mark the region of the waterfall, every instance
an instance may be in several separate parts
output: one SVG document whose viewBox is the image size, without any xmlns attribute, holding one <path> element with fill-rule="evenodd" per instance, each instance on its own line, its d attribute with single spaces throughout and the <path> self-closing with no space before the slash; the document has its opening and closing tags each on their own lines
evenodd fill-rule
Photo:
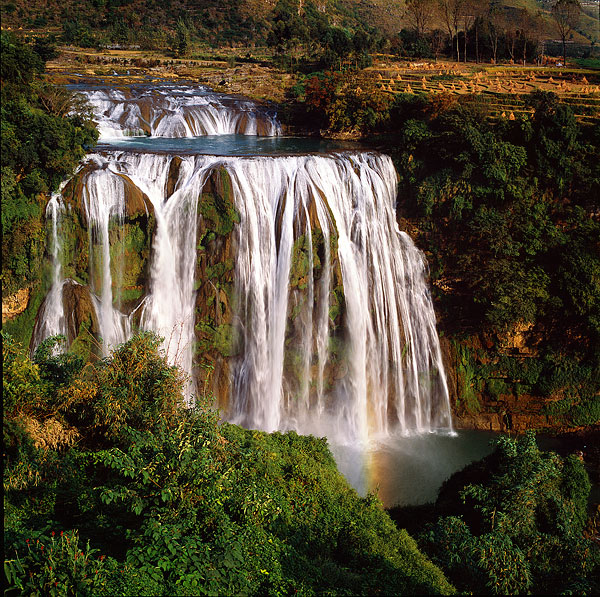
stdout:
<svg viewBox="0 0 600 597">
<path fill-rule="evenodd" d="M 111 220 L 118 226 L 123 222 L 126 208 L 123 179 L 108 169 L 93 170 L 87 177 L 83 189 L 83 207 L 89 226 L 88 228 L 91 260 L 90 266 L 92 285 L 91 289 L 95 294 L 95 301 L 103 342 L 103 355 L 107 355 L 119 344 L 125 341 L 132 334 L 129 320 L 114 307 L 113 301 L 109 227 Z M 100 251 L 97 259 L 94 259 L 94 245 L 99 245 Z"/>
<path fill-rule="evenodd" d="M 231 177 L 240 221 L 235 234 L 237 251 L 235 276 L 243 354 L 234 365 L 231 418 L 246 426 L 269 430 L 292 428 L 305 432 L 320 432 L 319 417 L 336 422 L 326 433 L 351 441 L 387 435 L 393 430 L 422 432 L 451 427 L 450 409 L 433 308 L 427 285 L 425 260 L 408 236 L 398 230 L 395 215 L 396 176 L 391 160 L 383 155 L 362 153 L 325 156 L 302 156 L 229 160 L 226 166 Z M 331 334 L 329 313 L 333 305 L 330 247 L 335 236 L 345 307 L 343 329 Z M 302 322 L 295 334 L 291 320 L 290 283 L 298 258 L 307 260 L 304 300 L 294 317 Z M 347 371 L 324 396 L 323 373 L 333 356 L 327 345 L 342 342 Z M 312 229 L 322 237 L 323 261 L 316 276 Z M 286 350 L 300 364 L 293 373 L 286 366 Z M 293 255 L 293 248 L 303 242 L 308 256 Z"/>
<path fill-rule="evenodd" d="M 177 137 L 188 137 L 233 134 L 275 136 L 281 134 L 281 127 L 275 115 L 253 101 L 220 94 L 199 87 L 164 86 L 156 88 L 134 87 L 123 91 L 106 89 L 87 90 L 80 92 L 90 104 L 97 122 L 101 141 L 126 136 Z"/>
<path fill-rule="evenodd" d="M 395 213 L 397 177 L 390 157 L 370 152 L 264 156 L 223 156 L 125 151 L 117 148 L 91 154 L 80 168 L 64 200 L 54 194 L 46 211 L 52 223 L 50 249 L 54 282 L 38 315 L 32 348 L 49 335 L 59 333 L 75 338 L 82 322 L 89 321 L 105 355 L 139 329 L 158 332 L 170 361 L 181 367 L 190 379 L 185 398 L 192 406 L 203 359 L 222 364 L 219 391 L 224 416 L 232 422 L 269 431 L 290 429 L 327 437 L 338 445 L 363 445 L 395 436 L 452 429 L 450 405 L 424 257 L 406 233 L 399 231 Z M 232 133 L 278 135 L 281 129 L 275 117 L 253 102 L 195 88 L 165 86 L 152 89 L 139 86 L 123 91 L 100 89 L 84 92 L 92 105 L 103 138 L 131 135 L 178 137 Z M 78 247 L 87 244 L 87 270 L 81 273 L 81 259 L 76 258 L 63 267 L 80 280 L 89 279 L 87 288 L 64 276 L 60 253 L 70 226 L 76 228 Z M 68 226 L 60 227 L 67 202 L 78 215 Z M 76 313 L 64 313 L 67 304 L 80 306 Z"/>
<path fill-rule="evenodd" d="M 395 217 L 396 175 L 390 157 L 372 153 L 262 157 L 182 156 L 114 151 L 91 155 L 89 170 L 83 177 L 83 204 L 89 227 L 92 285 L 105 352 L 131 335 L 135 319 L 141 329 L 153 330 L 163 336 L 169 357 L 193 378 L 195 321 L 198 200 L 211 175 L 221 167 L 231 179 L 231 195 L 240 221 L 233 229 L 235 305 L 234 319 L 240 350 L 231 363 L 231 394 L 226 414 L 229 419 L 248 427 L 268 430 L 291 429 L 333 437 L 346 442 L 362 442 L 398 431 L 402 433 L 452 429 L 449 401 L 424 258 L 407 235 L 399 231 Z M 128 183 L 151 201 L 157 222 L 151 253 L 148 292 L 134 312 L 128 317 L 113 305 L 109 227 L 121 225 L 127 209 Z M 49 211 L 55 221 L 60 203 L 56 197 Z M 42 316 L 49 329 L 50 311 Z M 190 401 L 195 388 L 192 384 L 187 395 Z M 178 159 L 175 180 L 172 165 Z"/>
<path fill-rule="evenodd" d="M 67 335 L 67 331 L 63 303 L 63 281 L 61 259 L 62 248 L 61 244 L 62 236 L 59 232 L 61 217 L 65 209 L 60 193 L 53 193 L 46 209 L 46 215 L 51 223 L 49 250 L 52 270 L 52 281 L 50 289 L 40 309 L 34 329 L 32 346 L 34 349 L 46 338 L 57 335 Z"/>
</svg>

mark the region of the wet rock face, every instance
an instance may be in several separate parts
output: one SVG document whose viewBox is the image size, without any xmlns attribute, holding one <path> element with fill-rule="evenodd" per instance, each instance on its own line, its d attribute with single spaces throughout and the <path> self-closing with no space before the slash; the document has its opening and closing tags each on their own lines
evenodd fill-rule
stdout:
<svg viewBox="0 0 600 597">
<path fill-rule="evenodd" d="M 100 330 L 96 313 L 92 298 L 88 287 L 80 284 L 73 280 L 67 279 L 63 285 L 63 292 L 62 296 L 64 311 L 67 317 L 68 343 L 72 344 L 82 331 L 82 326 L 95 338 L 99 338 Z"/>
<path fill-rule="evenodd" d="M 235 207 L 230 175 L 224 167 L 218 167 L 208 176 L 198 203 L 196 287 L 196 316 L 195 327 L 197 344 L 196 362 L 204 365 L 195 371 L 200 387 L 206 387 L 213 392 L 220 407 L 226 411 L 231 390 L 231 369 L 234 359 L 244 351 L 243 339 L 239 334 L 234 317 L 236 310 L 234 284 L 236 245 L 234 228 L 240 219 Z M 343 336 L 345 311 L 345 304 L 340 266 L 337 254 L 337 234 L 334 229 L 326 252 L 323 235 L 319 227 L 315 208 L 307 212 L 312 230 L 310 240 L 307 235 L 300 235 L 292 247 L 288 312 L 288 324 L 286 332 L 285 377 L 290 388 L 300 391 L 303 375 L 294 347 L 299 345 L 304 326 L 309 325 L 303 318 L 307 296 L 308 276 L 314 276 L 313 300 L 319 303 L 321 273 L 327 254 L 329 257 L 334 288 L 330 289 L 332 307 L 329 314 L 332 330 L 331 355 L 324 372 L 328 385 L 347 374 L 348 365 L 343 348 L 345 340 Z M 177 179 L 178 166 L 172 162 L 169 178 Z M 300 217 L 297 224 L 302 229 L 307 223 Z M 308 256 L 312 248 L 312 264 Z"/>
<path fill-rule="evenodd" d="M 196 372 L 201 386 L 208 386 L 213 392 L 220 406 L 226 407 L 230 388 L 230 360 L 239 350 L 233 323 L 234 255 L 233 229 L 239 218 L 234 206 L 233 194 L 230 177 L 225 168 L 221 167 L 214 170 L 207 180 L 198 201 L 196 280 L 197 284 L 195 325 L 198 357 L 195 361 L 204 363 L 204 368 Z"/>
<path fill-rule="evenodd" d="M 167 180 L 165 197 L 170 197 L 176 190 L 179 177 L 180 168 L 182 163 L 182 158 L 178 156 L 174 156 L 171 161 L 168 174 Z"/>
<path fill-rule="evenodd" d="M 85 163 L 82 167 L 64 187 L 61 194 L 66 204 L 77 211 L 81 218 L 84 226 L 88 225 L 85 206 L 84 205 L 84 190 L 88 182 L 89 176 L 98 169 L 106 169 L 106 164 L 99 165 L 92 161 Z M 154 207 L 149 199 L 142 190 L 138 188 L 128 175 L 120 172 L 115 172 L 114 175 L 119 177 L 122 186 L 123 200 L 127 217 L 133 218 L 143 216 L 150 217 L 154 217 Z"/>
<path fill-rule="evenodd" d="M 116 173 L 123 197 L 123 214 L 110 217 L 109 224 L 110 266 L 111 271 L 113 304 L 127 315 L 138 305 L 147 288 L 150 253 L 156 223 L 153 205 L 147 196 L 126 174 Z M 61 237 L 64 242 L 61 259 L 64 275 L 96 289 L 102 288 L 102 249 L 98 233 L 88 220 L 83 198 L 89 176 L 98 168 L 88 162 L 65 187 L 62 194 L 68 208 L 61 218 Z"/>
<path fill-rule="evenodd" d="M 126 198 L 127 213 L 123 220 L 113 220 L 109 227 L 110 258 L 113 300 L 116 307 L 124 313 L 128 314 L 137 306 L 147 290 L 149 274 L 151 246 L 156 223 L 152 204 L 146 196 L 132 183 L 131 186 L 137 191 Z"/>
</svg>

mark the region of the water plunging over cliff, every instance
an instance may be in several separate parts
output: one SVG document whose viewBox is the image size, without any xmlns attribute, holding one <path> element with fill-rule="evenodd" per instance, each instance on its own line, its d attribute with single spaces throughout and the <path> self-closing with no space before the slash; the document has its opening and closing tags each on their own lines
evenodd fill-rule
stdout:
<svg viewBox="0 0 600 597">
<path fill-rule="evenodd" d="M 59 193 L 53 193 L 46 210 L 46 215 L 50 223 L 49 253 L 51 261 L 52 273 L 52 279 L 51 286 L 38 314 L 37 323 L 33 336 L 33 345 L 37 347 L 44 338 L 57 335 L 67 335 L 67 330 L 63 305 L 63 279 L 61 263 L 61 244 L 62 234 L 58 231 L 61 224 L 61 216 L 65 208 Z"/>
<path fill-rule="evenodd" d="M 232 203 L 235 225 L 228 231 L 230 248 L 225 260 L 233 259 L 231 390 L 227 408 L 229 418 L 246 426 L 270 430 L 290 428 L 352 440 L 365 440 L 373 434 L 385 436 L 391 431 L 427 431 L 451 426 L 448 396 L 423 257 L 406 234 L 398 230 L 395 218 L 396 175 L 389 157 L 367 153 L 270 157 L 173 156 L 116 151 L 92 155 L 80 179 L 81 201 L 88 228 L 91 289 L 96 299 L 98 320 L 105 351 L 129 337 L 135 325 L 164 335 L 170 356 L 190 374 L 194 372 L 195 327 L 198 323 L 196 288 L 205 281 L 197 279 L 198 221 L 211 215 L 197 210 L 209 179 L 226 176 L 229 195 L 220 199 Z M 146 294 L 129 316 L 118 309 L 112 287 L 118 284 L 116 268 L 111 264 L 110 227 L 122 228 L 135 197 L 141 196 L 152 205 L 156 224 L 150 255 Z"/>
<path fill-rule="evenodd" d="M 168 357 L 191 376 L 186 399 L 191 402 L 199 387 L 212 389 L 226 418 L 250 428 L 296 431 L 328 436 L 334 445 L 364 446 L 390 437 L 438 430 L 452 431 L 450 405 L 423 255 L 397 225 L 395 211 L 397 177 L 390 159 L 380 154 L 356 151 L 297 155 L 255 155 L 206 155 L 198 139 L 182 153 L 152 151 L 152 140 L 132 151 L 116 147 L 90 155 L 60 195 L 54 196 L 48 207 L 54 280 L 38 317 L 33 344 L 54 333 L 65 333 L 73 343 L 83 329 L 101 343 L 104 356 L 138 329 L 155 331 L 164 338 Z M 120 131 L 133 131 L 142 118 L 151 133 L 194 134 L 184 108 L 200 103 L 186 90 L 172 97 L 162 92 L 142 106 L 141 97 L 153 96 L 150 90 L 120 101 L 117 92 L 95 92 L 96 110 Z M 338 454 L 339 462 L 356 456 Z"/>
<path fill-rule="evenodd" d="M 97 121 L 101 141 L 122 136 L 181 137 L 234 134 L 272 136 L 280 134 L 281 127 L 274 114 L 253 101 L 215 93 L 206 88 L 162 86 L 158 87 L 133 87 L 121 90 L 108 89 L 86 90 L 80 92 L 90 103 Z"/>
</svg>

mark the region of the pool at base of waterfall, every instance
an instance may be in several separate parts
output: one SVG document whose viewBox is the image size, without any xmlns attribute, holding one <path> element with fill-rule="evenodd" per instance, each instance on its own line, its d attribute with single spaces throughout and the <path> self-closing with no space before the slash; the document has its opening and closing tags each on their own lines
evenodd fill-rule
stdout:
<svg viewBox="0 0 600 597">
<path fill-rule="evenodd" d="M 363 495 L 375 491 L 386 507 L 416 505 L 435 502 L 439 489 L 444 481 L 470 463 L 481 459 L 493 451 L 493 440 L 498 437 L 497 433 L 485 431 L 462 430 L 452 433 L 428 433 L 403 436 L 398 434 L 392 435 L 382 440 L 372 440 L 366 451 L 355 445 L 330 444 L 339 469 L 354 488 Z"/>
<path fill-rule="evenodd" d="M 397 506 L 415 506 L 435 502 L 442 484 L 455 473 L 490 454 L 494 449 L 495 443 L 501 434 L 493 431 L 477 430 L 458 430 L 452 433 L 436 432 L 406 436 L 395 434 L 379 441 L 372 439 L 366 449 L 360 446 L 330 442 L 330 447 L 340 471 L 354 488 L 363 496 L 374 491 L 387 509 Z M 597 474 L 593 475 L 590 470 L 594 459 L 588 460 L 586 441 L 575 436 L 556 436 L 539 433 L 536 437 L 539 450 L 554 451 L 564 457 L 574 452 L 583 451 L 592 485 L 588 503 L 595 504 L 600 503 L 600 485 Z"/>
</svg>

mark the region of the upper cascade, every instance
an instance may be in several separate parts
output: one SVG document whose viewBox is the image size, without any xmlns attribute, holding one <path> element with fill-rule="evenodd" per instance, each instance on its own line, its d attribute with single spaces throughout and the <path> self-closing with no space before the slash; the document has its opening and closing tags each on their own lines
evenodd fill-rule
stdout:
<svg viewBox="0 0 600 597">
<path fill-rule="evenodd" d="M 79 91 L 91 105 L 97 123 L 101 141 L 130 136 L 142 136 L 176 138 L 234 134 L 264 136 L 277 136 L 281 134 L 281 126 L 274 112 L 251 100 L 214 92 L 203 86 L 180 86 L 167 85 L 157 87 L 135 86 L 122 89 L 110 89 L 106 88 Z"/>
</svg>

